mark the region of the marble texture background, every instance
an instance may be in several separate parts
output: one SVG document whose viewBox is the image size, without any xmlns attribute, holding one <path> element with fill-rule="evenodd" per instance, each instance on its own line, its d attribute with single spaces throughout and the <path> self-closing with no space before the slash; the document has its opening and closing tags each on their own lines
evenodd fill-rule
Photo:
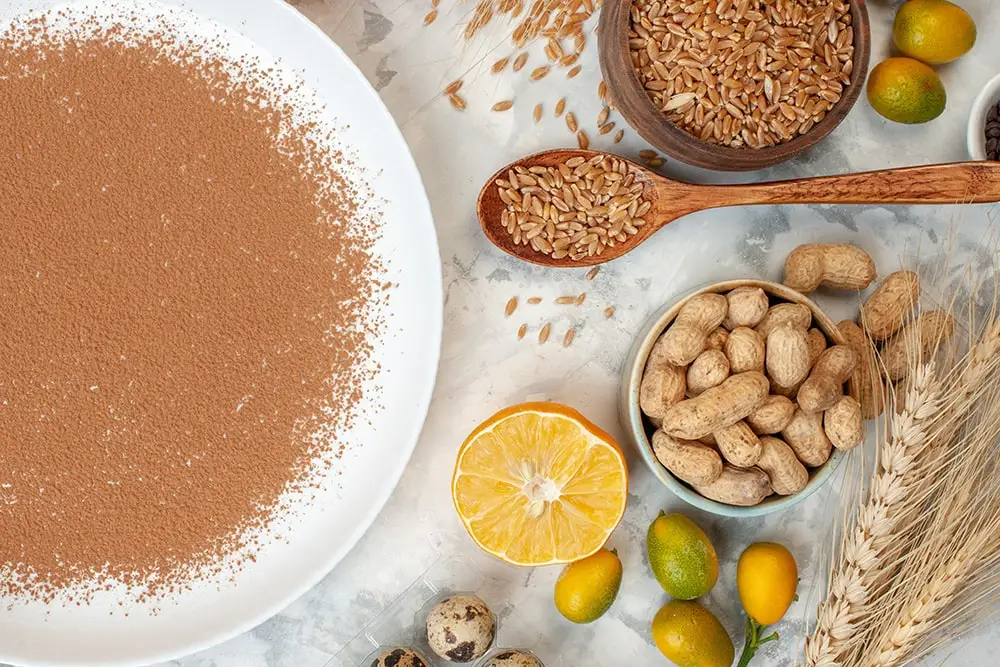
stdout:
<svg viewBox="0 0 1000 667">
<path fill-rule="evenodd" d="M 269 622 L 227 643 L 170 664 L 180 667 L 321 667 L 328 664 L 363 628 L 442 555 L 475 552 L 452 511 L 449 482 L 457 446 L 479 421 L 508 404 L 539 396 L 570 403 L 622 439 L 616 407 L 620 366 L 635 335 L 651 312 L 688 290 L 714 280 L 750 276 L 778 278 L 785 253 L 805 241 L 852 241 L 872 251 L 883 272 L 893 268 L 902 252 L 938 253 L 953 222 L 960 229 L 962 251 L 974 252 L 987 231 L 992 207 L 853 207 L 809 206 L 726 209 L 693 215 L 667 227 L 631 256 L 604 267 L 595 281 L 584 281 L 585 270 L 550 271 L 520 263 L 496 251 L 481 234 L 474 216 L 475 197 L 484 179 L 502 164 L 535 150 L 575 145 L 562 120 L 551 117 L 554 104 L 562 95 L 593 138 L 598 111 L 596 37 L 590 39 L 581 75 L 572 81 L 557 73 L 535 84 L 523 76 L 490 76 L 488 65 L 511 50 L 497 25 L 473 46 L 463 45 L 457 26 L 474 4 L 444 0 L 435 24 L 421 25 L 431 0 L 298 0 L 291 3 L 333 37 L 379 91 L 405 135 L 420 167 L 435 215 L 444 268 L 445 298 L 444 346 L 438 384 L 426 426 L 407 473 L 374 526 L 354 550 L 324 581 Z M 632 476 L 629 509 L 612 542 L 624 560 L 625 576 L 620 597 L 607 616 L 592 625 L 576 627 L 557 616 L 550 599 L 558 568 L 522 571 L 488 560 L 477 562 L 493 594 L 506 599 L 513 641 L 531 645 L 547 663 L 567 665 L 667 665 L 650 641 L 649 621 L 666 598 L 648 572 L 644 555 L 645 528 L 661 509 L 685 511 L 707 529 L 723 559 L 720 582 L 706 601 L 741 644 L 742 629 L 734 584 L 736 557 L 749 541 L 771 539 L 788 544 L 800 562 L 801 596 L 779 628 L 783 639 L 761 650 L 755 665 L 792 666 L 818 593 L 811 585 L 822 576 L 823 547 L 835 495 L 834 484 L 790 511 L 757 520 L 728 520 L 692 511 L 664 489 L 629 451 Z M 979 25 L 980 42 L 969 56 L 940 70 L 949 94 L 947 112 L 929 125 L 906 127 L 885 122 L 861 99 L 846 121 L 814 150 L 782 166 L 753 175 L 714 175 L 667 162 L 665 173 L 693 179 L 731 181 L 796 177 L 966 159 L 965 129 L 972 98 L 1000 66 L 1000 7 L 988 0 L 962 0 Z M 927 664 L 994 665 L 1000 630 L 991 627 Z M 888 54 L 892 4 L 870 0 L 875 64 Z M 544 321 L 552 321 L 555 340 L 571 325 L 579 329 L 572 347 L 535 344 L 533 335 Z M 458 114 L 438 92 L 445 84 L 464 76 L 468 110 Z M 546 296 L 545 305 L 521 306 L 513 317 L 503 317 L 504 303 L 511 297 Z M 551 305 L 551 297 L 587 291 L 587 302 L 577 309 Z M 630 129 L 616 151 L 633 158 L 644 145 Z M 493 101 L 516 99 L 513 112 L 491 113 Z M 536 102 L 545 104 L 545 120 L 536 126 L 529 117 Z M 523 321 L 532 329 L 525 341 L 517 342 L 514 333 Z M 829 302 L 833 316 L 849 310 L 846 304 Z M 599 149 L 611 149 L 610 135 L 593 142 Z M 607 305 L 618 309 L 609 321 L 601 313 Z"/>
</svg>

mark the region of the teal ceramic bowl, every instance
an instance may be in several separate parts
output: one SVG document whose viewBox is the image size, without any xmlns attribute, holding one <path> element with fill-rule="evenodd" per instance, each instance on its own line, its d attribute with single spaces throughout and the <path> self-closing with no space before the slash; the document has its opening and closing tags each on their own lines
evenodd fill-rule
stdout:
<svg viewBox="0 0 1000 667">
<path fill-rule="evenodd" d="M 784 510 L 800 502 L 820 488 L 833 474 L 843 459 L 844 453 L 834 448 L 829 460 L 821 467 L 809 469 L 810 477 L 808 484 L 801 492 L 791 496 L 772 495 L 757 505 L 749 507 L 733 506 L 708 499 L 671 474 L 655 457 L 650 440 L 655 429 L 639 409 L 639 387 L 649 354 L 655 342 L 674 319 L 682 306 L 692 297 L 704 293 L 726 293 L 738 287 L 760 287 L 767 293 L 773 304 L 784 302 L 800 303 L 808 307 L 813 315 L 813 325 L 825 333 L 829 344 L 845 344 L 836 325 L 813 301 L 784 285 L 763 280 L 733 280 L 714 284 L 699 289 L 676 302 L 664 307 L 650 318 L 635 341 L 624 366 L 620 396 L 620 410 L 622 422 L 635 447 L 651 472 L 676 495 L 689 504 L 707 512 L 727 517 L 756 517 Z"/>
</svg>

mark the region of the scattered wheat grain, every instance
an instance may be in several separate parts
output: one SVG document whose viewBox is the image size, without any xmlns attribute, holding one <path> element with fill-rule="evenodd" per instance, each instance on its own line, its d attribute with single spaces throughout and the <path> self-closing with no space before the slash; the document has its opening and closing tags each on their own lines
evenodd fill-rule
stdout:
<svg viewBox="0 0 1000 667">
<path fill-rule="evenodd" d="M 492 73 L 499 73 L 503 71 L 507 66 L 510 61 L 510 57 L 504 57 L 494 62 L 491 68 Z"/>
<path fill-rule="evenodd" d="M 505 316 L 509 317 L 510 315 L 514 313 L 517 307 L 518 303 L 517 297 L 512 297 L 507 301 L 505 308 Z"/>
<path fill-rule="evenodd" d="M 596 266 L 590 269 L 586 275 L 586 280 L 591 281 L 598 275 L 600 271 L 600 267 Z"/>
<path fill-rule="evenodd" d="M 513 100 L 504 100 L 494 104 L 491 109 L 496 112 L 501 112 L 506 111 L 511 109 L 513 105 Z"/>
<path fill-rule="evenodd" d="M 527 301 L 528 304 L 536 305 L 541 303 L 542 302 L 542 298 L 537 296 L 532 296 L 534 297 L 530 297 Z"/>
<path fill-rule="evenodd" d="M 527 332 L 528 327 L 526 323 L 522 323 L 519 328 L 517 334 L 517 340 L 522 340 L 525 336 Z"/>
<path fill-rule="evenodd" d="M 544 344 L 548 339 L 550 334 L 551 328 L 551 323 L 547 323 L 543 325 L 539 332 L 538 336 L 538 340 L 539 344 Z"/>
<path fill-rule="evenodd" d="M 582 293 L 577 296 L 575 301 L 576 305 L 582 305 L 587 297 L 586 292 Z"/>
<path fill-rule="evenodd" d="M 426 14 L 423 20 L 425 26 L 429 25 L 435 21 L 439 12 L 435 9 Z"/>
<path fill-rule="evenodd" d="M 555 304 L 560 305 L 566 305 L 575 304 L 577 297 L 573 296 L 560 296 L 555 299 Z"/>
<path fill-rule="evenodd" d="M 576 133 L 579 129 L 579 127 L 574 113 L 569 111 L 566 115 L 565 120 L 567 126 L 570 131 Z"/>
<path fill-rule="evenodd" d="M 561 117 L 565 109 L 566 102 L 566 98 L 561 98 L 557 103 L 555 107 L 554 114 L 557 117 Z"/>
<path fill-rule="evenodd" d="M 580 65 L 575 66 L 567 72 L 566 77 L 567 79 L 571 79 L 576 77 L 582 70 L 582 68 Z"/>
<path fill-rule="evenodd" d="M 460 110 L 465 110 L 467 106 L 465 99 L 461 96 L 457 94 L 452 94 L 448 96 L 448 98 L 450 103 L 455 109 Z"/>
<path fill-rule="evenodd" d="M 519 72 L 526 65 L 528 58 L 528 52 L 523 52 L 516 57 L 513 63 L 512 68 L 514 72 Z"/>
<path fill-rule="evenodd" d="M 611 132 L 615 127 L 615 122 L 610 122 L 603 125 L 599 128 L 599 134 L 603 136 Z"/>
<path fill-rule="evenodd" d="M 442 90 L 443 94 L 447 95 L 451 95 L 457 93 L 461 88 L 463 84 L 463 80 L 459 79 L 452 82 Z"/>
<path fill-rule="evenodd" d="M 550 66 L 546 65 L 534 69 L 530 74 L 529 78 L 533 81 L 537 81 L 547 76 L 551 68 Z"/>
<path fill-rule="evenodd" d="M 540 122 L 543 112 L 543 107 L 541 103 L 536 104 L 533 110 L 533 118 L 535 123 Z"/>
<path fill-rule="evenodd" d="M 575 328 L 570 328 L 564 336 L 563 343 L 563 347 L 569 347 L 573 340 L 575 335 Z"/>
<path fill-rule="evenodd" d="M 620 129 L 615 135 L 613 142 L 616 144 L 620 143 L 623 139 L 624 137 L 624 129 Z"/>
<path fill-rule="evenodd" d="M 583 130 L 577 132 L 577 139 L 578 145 L 580 149 L 585 150 L 589 149 L 590 143 L 588 135 Z"/>
<path fill-rule="evenodd" d="M 613 307 L 607 307 L 604 311 L 604 316 L 609 319 L 613 316 L 615 312 L 615 308 Z"/>
</svg>

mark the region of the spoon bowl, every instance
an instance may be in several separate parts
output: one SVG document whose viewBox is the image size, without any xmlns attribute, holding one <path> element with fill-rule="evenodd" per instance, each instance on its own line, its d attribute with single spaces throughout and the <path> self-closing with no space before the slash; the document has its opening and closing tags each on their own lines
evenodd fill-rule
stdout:
<svg viewBox="0 0 1000 667">
<path fill-rule="evenodd" d="M 477 203 L 477 215 L 484 233 L 491 242 L 508 254 L 534 264 L 557 268 L 567 268 L 591 266 L 614 260 L 633 250 L 664 226 L 690 213 L 713 208 L 742 205 L 835 203 L 840 204 L 946 204 L 1000 202 L 1000 162 L 967 162 L 899 168 L 861 173 L 742 185 L 696 185 L 668 178 L 630 160 L 603 152 L 572 149 L 556 149 L 529 155 L 498 170 L 481 189 Z M 504 223 L 509 204 L 503 201 L 497 181 L 507 180 L 509 172 L 519 167 L 529 171 L 533 168 L 557 168 L 573 158 L 591 160 L 598 157 L 612 158 L 625 164 L 626 176 L 632 174 L 634 182 L 642 185 L 640 200 L 650 204 L 648 211 L 642 215 L 643 224 L 636 223 L 636 233 L 577 259 L 567 256 L 558 258 L 536 249 L 524 239 L 519 245 Z"/>
</svg>

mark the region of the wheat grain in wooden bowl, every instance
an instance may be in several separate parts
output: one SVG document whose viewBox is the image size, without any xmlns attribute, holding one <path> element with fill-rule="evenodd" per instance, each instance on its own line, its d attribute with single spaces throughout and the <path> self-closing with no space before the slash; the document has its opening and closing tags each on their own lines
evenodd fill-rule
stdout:
<svg viewBox="0 0 1000 667">
<path fill-rule="evenodd" d="M 845 345 L 845 341 L 834 322 L 811 300 L 787 286 L 768 281 L 746 279 L 721 282 L 704 287 L 667 306 L 650 318 L 635 342 L 624 366 L 619 406 L 622 422 L 645 463 L 660 481 L 684 501 L 700 509 L 719 515 L 735 517 L 761 516 L 786 509 L 806 498 L 826 482 L 841 462 L 844 453 L 838 448 L 828 449 L 829 457 L 813 466 L 804 465 L 808 477 L 801 489 L 787 495 L 769 494 L 753 504 L 742 506 L 724 503 L 708 498 L 688 483 L 671 473 L 660 461 L 654 451 L 654 435 L 658 428 L 640 407 L 640 388 L 652 351 L 663 333 L 673 324 L 684 306 L 701 295 L 712 294 L 726 295 L 738 290 L 748 294 L 762 289 L 767 297 L 767 309 L 779 304 L 798 304 L 808 309 L 811 319 L 809 326 L 821 332 L 826 346 Z M 725 345 L 712 337 L 714 333 L 690 352 L 708 360 L 711 355 L 702 356 L 701 351 Z M 767 391 L 774 393 L 773 373 L 766 370 L 772 385 Z M 726 324 L 735 330 L 739 323 L 727 319 Z M 767 327 L 766 321 L 760 321 L 756 328 Z M 684 372 L 690 371 L 696 364 L 689 364 Z M 736 358 L 727 348 L 726 357 Z M 728 375 L 728 382 L 740 374 Z M 785 434 L 775 434 L 780 440 Z M 689 381 L 694 375 L 687 373 Z M 760 440 L 767 436 L 760 433 Z M 727 470 L 733 467 L 727 462 Z"/>
<path fill-rule="evenodd" d="M 600 18 L 599 35 L 600 62 L 610 102 L 646 141 L 667 155 L 696 166 L 725 171 L 754 170 L 780 163 L 815 145 L 841 122 L 861 95 L 870 59 L 870 29 L 865 0 L 682 0 L 605 0 Z"/>
</svg>

